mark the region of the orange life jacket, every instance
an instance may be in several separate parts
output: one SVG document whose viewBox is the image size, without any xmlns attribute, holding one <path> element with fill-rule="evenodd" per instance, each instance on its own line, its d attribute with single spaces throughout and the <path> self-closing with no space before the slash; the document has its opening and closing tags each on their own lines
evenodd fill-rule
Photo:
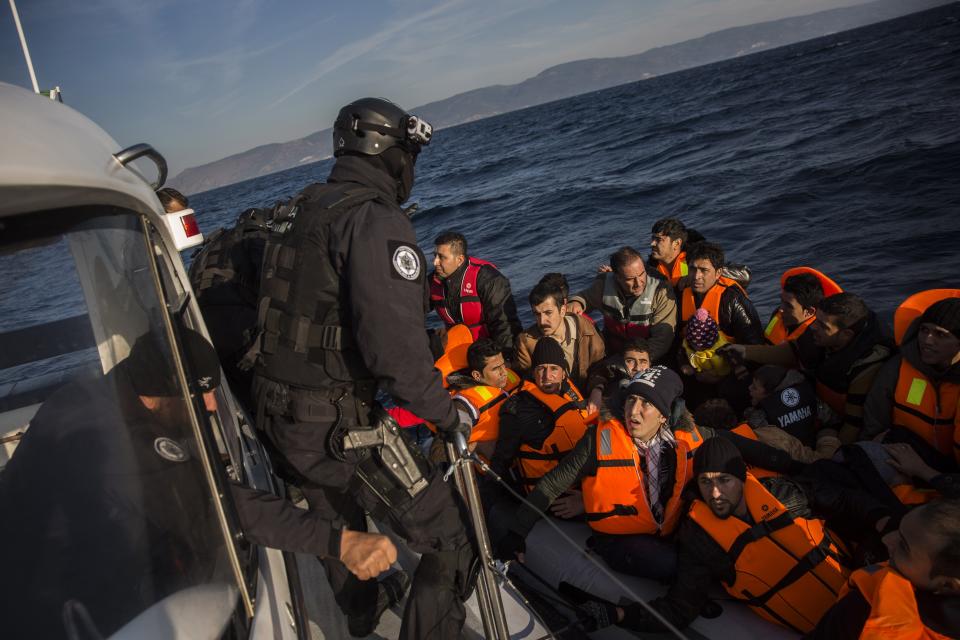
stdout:
<svg viewBox="0 0 960 640">
<path fill-rule="evenodd" d="M 734 433 L 754 441 L 758 441 L 758 437 L 752 428 L 745 422 L 730 430 Z M 774 477 L 782 475 L 777 472 L 760 468 L 752 465 L 747 465 L 748 471 L 757 478 Z"/>
<path fill-rule="evenodd" d="M 694 500 L 689 512 L 689 517 L 726 551 L 735 567 L 736 577 L 733 584 L 723 584 L 728 593 L 747 604 L 761 617 L 803 633 L 811 631 L 825 612 L 833 606 L 850 573 L 839 562 L 840 553 L 820 520 L 792 517 L 786 508 L 749 473 L 743 487 L 748 512 L 756 524 L 751 525 L 737 517 L 718 518 L 702 500 Z"/>
<path fill-rule="evenodd" d="M 474 423 L 468 443 L 494 441 L 498 438 L 499 430 L 499 419 L 503 401 L 507 399 L 512 392 L 519 387 L 521 381 L 518 375 L 511 370 L 507 369 L 507 383 L 504 389 L 485 385 L 478 385 L 459 390 L 452 393 L 452 398 L 464 401 L 475 412 Z"/>
<path fill-rule="evenodd" d="M 923 314 L 929 306 L 943 299 L 960 297 L 960 289 L 931 289 L 911 295 L 899 306 L 894 315 L 894 336 L 896 343 L 900 345 L 906 332 L 914 320 Z"/>
<path fill-rule="evenodd" d="M 779 306 L 772 316 L 764 331 L 765 338 L 773 345 L 777 345 L 787 341 L 795 340 L 801 336 L 815 319 L 815 317 L 808 318 L 792 330 L 788 332 L 783 320 L 782 311 Z M 830 278 L 819 271 L 809 267 L 796 267 L 788 270 L 783 273 L 780 280 L 782 290 L 788 279 L 796 275 L 805 274 L 813 274 L 819 281 L 825 298 L 843 292 L 842 288 Z"/>
<path fill-rule="evenodd" d="M 556 467 L 558 463 L 575 445 L 585 433 L 588 425 L 596 421 L 597 415 L 587 413 L 583 397 L 573 384 L 568 383 L 569 387 L 565 394 L 545 394 L 533 382 L 525 381 L 520 391 L 528 393 L 552 412 L 554 428 L 552 432 L 543 443 L 540 449 L 535 449 L 527 444 L 522 444 L 517 454 L 517 461 L 523 484 L 529 492 L 541 477 Z"/>
<path fill-rule="evenodd" d="M 461 323 L 466 325 L 470 330 L 474 340 L 484 337 L 489 337 L 489 333 L 483 321 L 483 308 L 477 287 L 477 278 L 482 266 L 496 267 L 493 263 L 472 257 L 468 257 L 467 265 L 461 280 L 460 292 L 459 309 L 454 308 L 448 304 L 445 298 L 445 291 L 443 282 L 435 273 L 431 279 L 430 294 L 431 301 L 438 314 L 448 327 Z"/>
<path fill-rule="evenodd" d="M 680 279 L 688 275 L 689 269 L 686 259 L 686 253 L 681 251 L 675 259 L 669 269 L 661 262 L 657 262 L 657 271 L 667 279 L 674 288 Z"/>
<path fill-rule="evenodd" d="M 620 420 L 612 419 L 599 424 L 596 431 L 597 474 L 583 479 L 582 492 L 587 522 L 596 531 L 613 534 L 640 534 L 669 535 L 675 530 L 683 511 L 681 496 L 682 489 L 692 476 L 692 453 L 684 441 L 678 440 L 675 447 L 676 465 L 674 482 L 664 508 L 663 521 L 658 523 L 650 508 L 638 449 Z"/>
<path fill-rule="evenodd" d="M 683 441 L 691 452 L 694 452 L 704 441 L 703 437 L 698 428 L 694 425 L 693 431 L 687 431 L 680 429 L 673 432 L 675 439 L 679 441 Z"/>
<path fill-rule="evenodd" d="M 447 332 L 444 354 L 436 361 L 434 366 L 440 371 L 444 388 L 448 387 L 447 378 L 451 373 L 468 367 L 467 352 L 474 339 L 469 328 L 461 324 L 452 326 Z"/>
<path fill-rule="evenodd" d="M 734 280 L 725 276 L 719 276 L 716 284 L 707 291 L 699 307 L 695 303 L 693 288 L 689 286 L 683 290 L 681 312 L 681 327 L 678 331 L 682 330 L 682 326 L 686 324 L 699 308 L 705 308 L 711 317 L 720 327 L 719 312 L 721 297 L 728 287 L 735 286 L 746 294 L 741 285 Z M 720 333 L 727 342 L 734 343 L 733 339 L 721 330 Z"/>
<path fill-rule="evenodd" d="M 917 505 L 924 504 L 940 497 L 940 493 L 933 489 L 919 488 L 910 484 L 894 485 L 890 488 L 902 504 L 907 505 Z"/>
<path fill-rule="evenodd" d="M 803 334 L 816 318 L 812 316 L 799 324 L 793 330 L 788 333 L 786 326 L 783 321 L 783 312 L 779 307 L 771 317 L 764 331 L 764 335 L 767 341 L 773 345 L 778 345 L 788 341 L 792 341 L 797 339 Z"/>
<path fill-rule="evenodd" d="M 960 400 L 960 384 L 944 382 L 937 384 L 930 380 L 903 357 L 901 363 L 893 400 L 892 424 L 912 431 L 947 457 L 954 457 L 956 432 L 960 421 L 960 412 L 957 411 Z"/>
<path fill-rule="evenodd" d="M 860 640 L 948 640 L 949 637 L 932 630 L 925 625 L 920 616 L 913 585 L 905 578 L 889 567 L 887 562 L 858 569 L 851 574 L 847 585 L 841 595 L 846 595 L 850 588 L 856 588 L 863 596 L 871 608 L 869 616 L 859 636 Z"/>
</svg>

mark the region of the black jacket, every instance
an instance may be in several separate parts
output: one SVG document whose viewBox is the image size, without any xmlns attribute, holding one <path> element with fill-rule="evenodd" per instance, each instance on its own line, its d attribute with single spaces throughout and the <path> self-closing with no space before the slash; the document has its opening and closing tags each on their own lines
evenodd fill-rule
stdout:
<svg viewBox="0 0 960 640">
<path fill-rule="evenodd" d="M 733 338 L 733 342 L 740 344 L 764 344 L 763 329 L 758 313 L 752 302 L 740 288 L 735 286 L 730 286 L 725 289 L 720 298 L 718 325 L 721 331 Z M 678 284 L 678 299 L 682 300 L 683 292 L 690 284 L 689 278 L 685 283 L 682 279 Z M 694 293 L 694 300 L 699 302 L 703 298 Z M 678 331 L 678 336 L 683 332 Z"/>
<path fill-rule="evenodd" d="M 525 391 L 519 391 L 505 401 L 500 412 L 500 422 L 499 435 L 491 462 L 491 467 L 497 475 L 504 477 L 515 460 L 521 446 L 527 445 L 538 450 L 554 430 L 555 421 L 551 412 L 547 407 Z M 563 383 L 566 391 L 567 381 Z"/>
<path fill-rule="evenodd" d="M 452 427 L 457 421 L 456 410 L 434 366 L 425 329 L 425 317 L 428 302 L 425 259 L 417 247 L 415 234 L 411 222 L 398 206 L 391 206 L 375 200 L 364 203 L 348 214 L 340 216 L 332 228 L 328 248 L 334 268 L 342 283 L 341 293 L 342 309 L 350 315 L 355 341 L 366 367 L 382 388 L 404 407 L 442 428 Z M 396 201 L 396 183 L 390 176 L 362 158 L 345 156 L 337 160 L 328 179 L 331 184 L 353 183 L 380 190 L 390 202 Z M 416 273 L 412 279 L 401 274 L 393 260 L 399 247 L 408 247 L 417 257 Z"/>
<path fill-rule="evenodd" d="M 512 353 L 516 336 L 522 332 L 522 326 L 519 319 L 509 280 L 499 271 L 488 265 L 482 265 L 477 275 L 477 294 L 481 301 L 483 312 L 483 322 L 486 327 L 490 337 L 506 354 Z M 444 293 L 444 305 L 455 319 L 459 320 L 460 294 L 463 279 L 467 266 L 467 261 L 461 267 L 447 278 L 441 281 Z"/>
</svg>

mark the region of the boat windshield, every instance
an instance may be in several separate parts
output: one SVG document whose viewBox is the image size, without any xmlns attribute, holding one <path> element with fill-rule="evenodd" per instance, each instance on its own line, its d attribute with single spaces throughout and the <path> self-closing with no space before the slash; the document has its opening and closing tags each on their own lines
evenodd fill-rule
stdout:
<svg viewBox="0 0 960 640">
<path fill-rule="evenodd" d="M 119 634 L 144 637 L 137 629 L 171 637 L 184 625 L 198 637 L 218 637 L 237 607 L 238 593 L 190 418 L 193 405 L 178 382 L 173 348 L 168 337 L 167 307 L 159 292 L 157 271 L 141 217 L 131 212 L 85 207 L 0 219 L 0 273 L 5 274 L 0 296 L 0 551 L 0 597 L 4 637 L 93 638 Z"/>
</svg>

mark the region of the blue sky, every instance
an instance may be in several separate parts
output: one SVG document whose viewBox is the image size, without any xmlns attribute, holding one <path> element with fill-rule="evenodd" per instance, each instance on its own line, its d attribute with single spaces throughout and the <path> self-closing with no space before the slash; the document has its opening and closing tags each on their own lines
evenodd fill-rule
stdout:
<svg viewBox="0 0 960 640">
<path fill-rule="evenodd" d="M 104 127 L 123 145 L 148 141 L 165 154 L 173 173 L 263 144 L 294 139 L 330 126 L 340 105 L 366 95 L 383 96 L 409 108 L 486 85 L 516 83 L 552 65 L 583 58 L 629 55 L 730 27 L 861 3 L 857 0 L 392 0 L 341 2 L 295 0 L 18 0 L 18 6 L 41 89 L 61 85 L 65 101 Z M 0 5 L 0 80 L 30 88 L 30 81 L 7 2 Z"/>
</svg>

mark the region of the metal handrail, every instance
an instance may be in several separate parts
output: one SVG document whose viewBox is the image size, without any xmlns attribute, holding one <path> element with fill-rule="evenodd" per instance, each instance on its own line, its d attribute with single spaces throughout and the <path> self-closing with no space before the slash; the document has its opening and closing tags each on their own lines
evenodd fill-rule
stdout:
<svg viewBox="0 0 960 640">
<path fill-rule="evenodd" d="M 166 161 L 161 154 L 150 145 L 145 143 L 140 143 L 123 149 L 112 156 L 122 165 L 126 166 L 131 162 L 140 158 L 146 157 L 153 161 L 157 169 L 158 173 L 157 180 L 150 186 L 155 190 L 161 188 L 165 182 L 167 175 L 168 169 Z"/>
</svg>

